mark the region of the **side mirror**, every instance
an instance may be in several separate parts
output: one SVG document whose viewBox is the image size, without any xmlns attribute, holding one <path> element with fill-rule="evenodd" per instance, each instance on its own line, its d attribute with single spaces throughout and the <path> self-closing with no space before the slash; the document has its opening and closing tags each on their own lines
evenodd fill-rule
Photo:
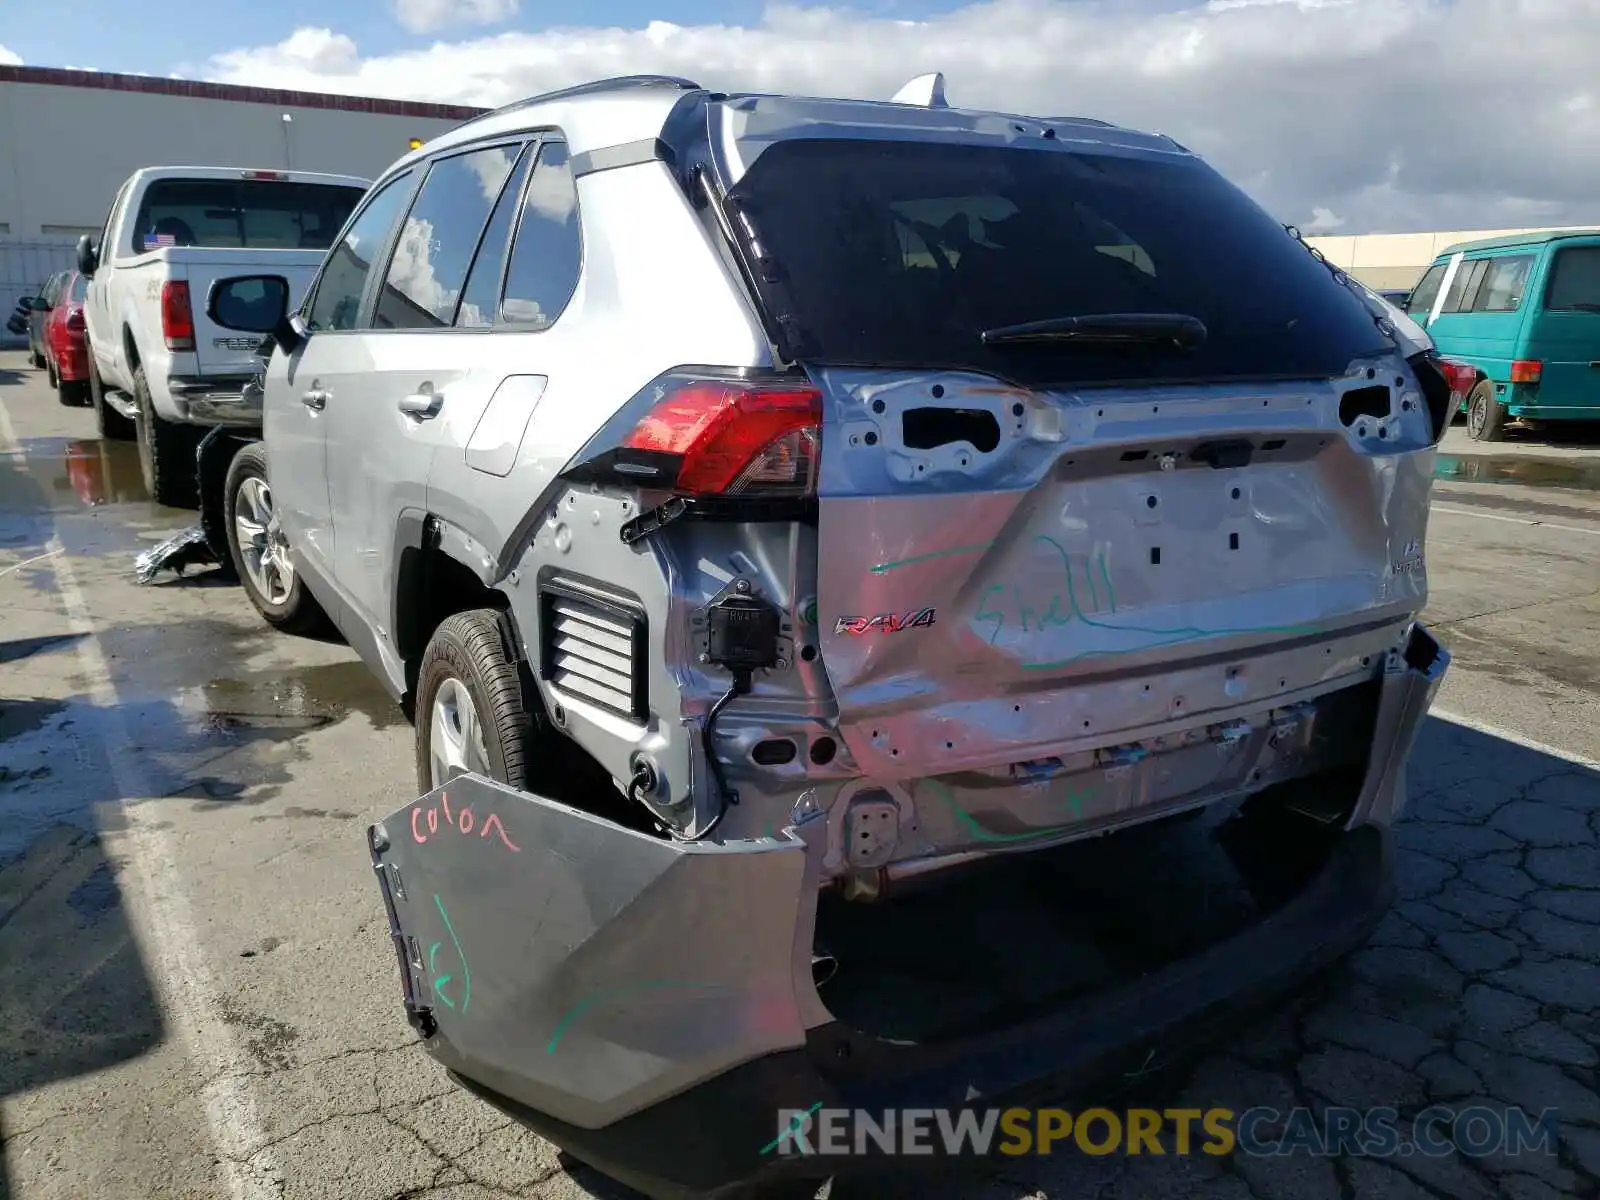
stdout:
<svg viewBox="0 0 1600 1200">
<path fill-rule="evenodd" d="M 272 275 L 254 275 L 222 278 L 214 282 L 209 292 L 206 313 L 212 322 L 226 329 L 250 333 L 265 334 L 273 331 L 286 316 L 288 307 L 289 286 L 285 277 Z"/>
<path fill-rule="evenodd" d="M 77 243 L 76 252 L 77 271 L 87 278 L 92 278 L 98 266 L 98 253 L 89 235 L 81 235 Z"/>
</svg>

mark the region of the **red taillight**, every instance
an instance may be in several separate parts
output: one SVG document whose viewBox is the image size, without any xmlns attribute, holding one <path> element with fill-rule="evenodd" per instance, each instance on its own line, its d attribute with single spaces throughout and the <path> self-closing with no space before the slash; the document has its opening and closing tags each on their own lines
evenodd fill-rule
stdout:
<svg viewBox="0 0 1600 1200">
<path fill-rule="evenodd" d="M 73 332 L 82 332 L 85 328 L 85 320 L 81 309 L 75 309 L 68 314 L 64 323 L 66 329 Z"/>
<path fill-rule="evenodd" d="M 1476 369 L 1469 365 L 1442 359 L 1439 364 L 1452 392 L 1464 395 L 1470 392 L 1476 383 L 1477 375 Z"/>
<path fill-rule="evenodd" d="M 820 447 L 821 394 L 812 386 L 756 385 L 736 381 L 692 380 L 672 384 L 622 444 L 627 449 L 673 456 L 678 460 L 673 491 L 690 496 L 733 495 L 806 496 L 814 491 Z"/>
<path fill-rule="evenodd" d="M 161 290 L 161 313 L 163 337 L 167 348 L 174 351 L 191 351 L 195 349 L 194 330 L 188 282 L 184 281 L 165 281 Z"/>
<path fill-rule="evenodd" d="M 1538 384 L 1542 374 L 1542 362 L 1538 360 L 1515 360 L 1511 363 L 1510 374 L 1510 382 L 1517 384 Z"/>
<path fill-rule="evenodd" d="M 283 181 L 289 178 L 288 173 L 268 170 L 246 170 L 241 173 L 243 178 L 249 180 L 268 180 Z"/>
</svg>

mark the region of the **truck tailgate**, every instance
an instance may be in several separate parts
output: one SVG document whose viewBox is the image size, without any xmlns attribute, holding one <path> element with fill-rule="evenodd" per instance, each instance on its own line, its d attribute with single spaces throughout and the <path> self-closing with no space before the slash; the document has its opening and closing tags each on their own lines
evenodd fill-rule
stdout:
<svg viewBox="0 0 1600 1200">
<path fill-rule="evenodd" d="M 217 326 L 206 315 L 207 300 L 213 282 L 231 276 L 266 274 L 282 276 L 288 281 L 291 310 L 299 304 L 324 258 L 323 250 L 221 249 L 189 247 L 161 252 L 169 264 L 172 279 L 188 281 L 195 334 L 196 367 L 199 375 L 249 375 L 254 369 L 254 350 L 261 339 Z"/>
</svg>

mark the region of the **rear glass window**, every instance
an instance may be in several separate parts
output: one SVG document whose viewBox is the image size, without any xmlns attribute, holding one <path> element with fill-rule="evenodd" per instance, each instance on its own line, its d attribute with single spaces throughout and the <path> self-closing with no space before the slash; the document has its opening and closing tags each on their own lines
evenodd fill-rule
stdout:
<svg viewBox="0 0 1600 1200">
<path fill-rule="evenodd" d="M 1561 309 L 1595 311 L 1600 312 L 1600 246 L 1577 246 L 1559 250 L 1553 261 L 1545 305 L 1546 309 Z"/>
<path fill-rule="evenodd" d="M 783 142 L 764 152 L 729 197 L 748 222 L 752 254 L 758 245 L 774 262 L 755 272 L 767 308 L 799 326 L 803 357 L 826 363 L 973 369 L 1036 385 L 1266 377 L 1324 377 L 1344 372 L 1352 359 L 1387 347 L 1363 303 L 1244 194 L 1203 163 L 1048 150 L 818 139 Z M 1045 344 L 985 346 L 982 331 L 1027 322 L 1100 313 L 1188 314 L 1204 321 L 1208 337 L 1196 350 L 1172 351 L 1146 345 L 1115 349 Z"/>
<path fill-rule="evenodd" d="M 132 247 L 136 254 L 170 245 L 229 248 L 328 249 L 364 192 L 362 188 L 275 180 L 194 180 L 170 179 L 153 182 L 144 193 L 132 232 Z"/>
</svg>

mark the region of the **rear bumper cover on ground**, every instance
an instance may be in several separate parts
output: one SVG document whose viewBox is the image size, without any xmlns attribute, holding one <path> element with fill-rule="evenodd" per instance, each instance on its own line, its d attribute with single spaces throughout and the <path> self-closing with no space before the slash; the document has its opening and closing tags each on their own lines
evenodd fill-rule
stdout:
<svg viewBox="0 0 1600 1200">
<path fill-rule="evenodd" d="M 712 1194 L 771 1175 L 825 1176 L 843 1164 L 809 1156 L 780 1155 L 773 1146 L 784 1110 L 990 1107 L 1072 1095 L 1103 1101 L 1090 1090 L 1128 1070 L 1148 1071 L 1177 1057 L 1216 1024 L 1237 1026 L 1241 1005 L 1277 996 L 1361 943 L 1393 898 L 1389 829 L 1404 803 L 1404 762 L 1450 658 L 1426 631 L 1417 626 L 1384 667 L 1365 779 L 1347 827 L 1310 881 L 1249 928 L 1135 980 L 1071 1002 L 1041 1018 L 925 1046 L 890 1044 L 843 1027 L 823 1008 L 809 979 L 817 877 L 800 830 L 726 845 L 664 842 L 468 774 L 369 829 L 370 848 L 393 934 L 408 1015 L 434 1056 L 472 1090 L 586 1161 L 656 1196 Z"/>
</svg>

